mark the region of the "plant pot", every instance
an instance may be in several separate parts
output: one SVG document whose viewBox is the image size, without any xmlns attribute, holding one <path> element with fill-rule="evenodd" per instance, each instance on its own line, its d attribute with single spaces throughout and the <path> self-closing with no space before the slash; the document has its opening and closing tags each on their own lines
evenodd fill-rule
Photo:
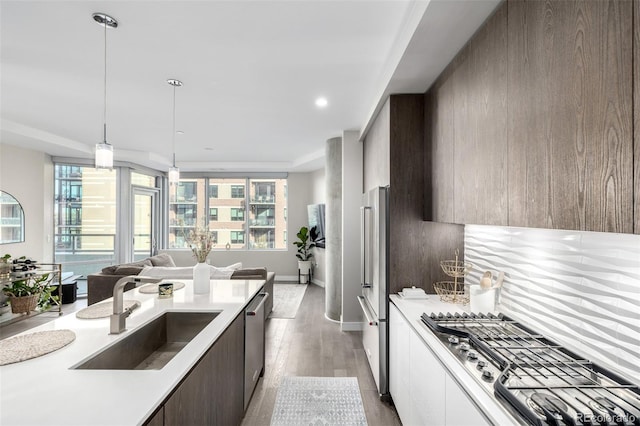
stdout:
<svg viewBox="0 0 640 426">
<path fill-rule="evenodd" d="M 12 313 L 26 313 L 28 314 L 32 311 L 36 309 L 40 294 L 36 294 L 32 295 L 19 297 L 10 297 L 9 299 Z"/>
<path fill-rule="evenodd" d="M 300 278 L 300 283 L 304 284 L 308 283 L 312 266 L 312 262 L 308 260 L 307 261 L 303 261 L 299 260 L 298 262 L 298 266 Z"/>
</svg>

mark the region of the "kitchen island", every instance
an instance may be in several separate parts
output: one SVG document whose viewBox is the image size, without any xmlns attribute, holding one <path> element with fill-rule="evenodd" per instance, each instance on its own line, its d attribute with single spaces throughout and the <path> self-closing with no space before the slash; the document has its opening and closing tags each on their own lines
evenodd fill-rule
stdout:
<svg viewBox="0 0 640 426">
<path fill-rule="evenodd" d="M 124 300 L 137 300 L 142 304 L 126 319 L 127 331 L 117 335 L 109 335 L 109 318 L 95 319 L 78 319 L 73 313 L 22 333 L 27 334 L 37 331 L 70 329 L 77 335 L 75 341 L 59 350 L 37 358 L 0 367 L 0 425 L 125 425 L 144 424 L 153 420 L 171 398 L 177 389 L 187 382 L 191 371 L 202 366 L 200 360 L 211 355 L 210 349 L 222 338 L 228 328 L 241 320 L 245 308 L 264 286 L 264 280 L 211 280 L 209 294 L 194 294 L 192 282 L 188 280 L 178 280 L 187 284 L 184 288 L 175 291 L 172 298 L 160 299 L 157 294 L 142 294 L 137 288 L 124 293 Z M 166 312 L 217 312 L 217 316 L 160 370 L 94 370 L 74 368 L 105 348 L 113 345 Z M 241 347 L 239 353 L 226 353 L 228 357 L 244 358 Z M 223 389 L 228 383 L 217 383 Z"/>
</svg>

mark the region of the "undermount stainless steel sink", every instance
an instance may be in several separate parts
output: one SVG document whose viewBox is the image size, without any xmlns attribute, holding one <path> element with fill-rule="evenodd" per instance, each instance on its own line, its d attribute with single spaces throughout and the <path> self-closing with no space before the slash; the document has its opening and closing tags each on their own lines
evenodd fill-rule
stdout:
<svg viewBox="0 0 640 426">
<path fill-rule="evenodd" d="M 218 312 L 168 312 L 137 329 L 113 345 L 95 354 L 87 360 L 72 368 L 77 369 L 143 370 L 156 370 L 162 368 L 220 313 Z"/>
</svg>

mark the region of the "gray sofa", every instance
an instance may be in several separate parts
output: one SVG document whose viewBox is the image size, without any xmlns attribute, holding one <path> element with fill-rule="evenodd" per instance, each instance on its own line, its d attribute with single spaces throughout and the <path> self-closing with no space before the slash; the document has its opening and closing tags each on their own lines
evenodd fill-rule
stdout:
<svg viewBox="0 0 640 426">
<path fill-rule="evenodd" d="M 113 265 L 105 268 L 99 273 L 91 274 L 87 276 L 88 295 L 88 305 L 91 305 L 113 296 L 113 289 L 117 281 L 124 277 L 132 275 L 138 275 L 145 266 L 163 266 L 174 267 L 175 265 L 169 254 L 161 254 L 136 262 L 127 264 Z M 273 286 L 275 278 L 275 272 L 268 272 L 265 267 L 260 267 L 256 268 L 242 268 L 234 271 L 230 279 L 243 279 L 241 280 L 254 279 L 265 280 L 265 286 L 264 291 L 269 293 L 270 297 L 265 301 L 265 318 L 271 313 L 273 306 Z M 135 287 L 135 283 L 127 283 L 123 291 L 127 291 Z"/>
</svg>

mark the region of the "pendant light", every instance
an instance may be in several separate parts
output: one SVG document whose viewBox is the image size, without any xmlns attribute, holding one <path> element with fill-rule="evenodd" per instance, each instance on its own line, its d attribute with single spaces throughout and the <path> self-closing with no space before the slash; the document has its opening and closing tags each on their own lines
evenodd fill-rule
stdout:
<svg viewBox="0 0 640 426">
<path fill-rule="evenodd" d="M 172 138 L 173 160 L 172 167 L 169 168 L 168 176 L 170 184 L 176 184 L 179 182 L 180 176 L 179 168 L 175 165 L 175 137 L 176 131 L 175 127 L 176 119 L 176 87 L 180 87 L 184 84 L 180 80 L 174 79 L 168 79 L 167 82 L 169 85 L 173 86 L 173 125 Z"/>
<path fill-rule="evenodd" d="M 106 133 L 107 126 L 106 122 L 107 100 L 107 28 L 117 28 L 118 24 L 117 20 L 107 14 L 101 13 L 94 13 L 92 16 L 95 22 L 104 27 L 104 95 L 103 128 L 103 142 L 96 144 L 95 151 L 95 167 L 100 168 L 113 169 L 113 146 L 108 143 Z"/>
</svg>

